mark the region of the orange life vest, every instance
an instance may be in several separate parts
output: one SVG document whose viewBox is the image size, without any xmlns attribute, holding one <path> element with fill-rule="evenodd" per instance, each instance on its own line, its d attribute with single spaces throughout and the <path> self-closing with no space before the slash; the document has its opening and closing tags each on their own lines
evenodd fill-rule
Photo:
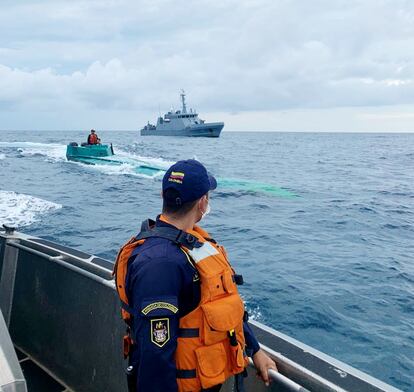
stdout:
<svg viewBox="0 0 414 392">
<path fill-rule="evenodd" d="M 98 142 L 98 138 L 96 134 L 90 134 L 88 137 L 88 144 L 97 144 Z"/>
<path fill-rule="evenodd" d="M 182 392 L 196 392 L 220 384 L 233 375 L 243 372 L 248 362 L 245 353 L 245 340 L 243 330 L 244 304 L 238 292 L 235 280 L 235 273 L 229 263 L 225 249 L 210 239 L 208 233 L 196 225 L 192 231 L 184 232 L 177 230 L 176 242 L 189 260 L 196 268 L 200 277 L 201 297 L 199 305 L 192 311 L 180 319 L 179 326 L 181 331 L 188 331 L 178 336 L 175 356 L 178 390 Z M 144 243 L 145 239 L 152 236 L 167 237 L 162 227 L 160 235 L 155 228 L 153 234 L 134 237 L 122 247 L 117 257 L 114 269 L 115 280 L 118 293 L 123 304 L 122 317 L 129 325 L 133 316 L 133 312 L 128 306 L 128 300 L 125 290 L 125 280 L 129 261 L 133 250 Z M 187 241 L 179 241 L 180 234 Z"/>
</svg>

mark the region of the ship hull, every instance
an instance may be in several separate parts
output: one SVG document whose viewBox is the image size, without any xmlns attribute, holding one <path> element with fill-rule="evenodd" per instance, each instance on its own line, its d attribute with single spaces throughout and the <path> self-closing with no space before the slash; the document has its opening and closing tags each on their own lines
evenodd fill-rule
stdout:
<svg viewBox="0 0 414 392">
<path fill-rule="evenodd" d="M 197 137 L 219 137 L 222 130 L 225 124 L 221 122 L 217 122 L 215 123 L 207 123 L 198 125 L 194 125 L 184 128 L 170 129 L 166 128 L 146 129 L 141 129 L 141 136 L 174 136 Z"/>
</svg>

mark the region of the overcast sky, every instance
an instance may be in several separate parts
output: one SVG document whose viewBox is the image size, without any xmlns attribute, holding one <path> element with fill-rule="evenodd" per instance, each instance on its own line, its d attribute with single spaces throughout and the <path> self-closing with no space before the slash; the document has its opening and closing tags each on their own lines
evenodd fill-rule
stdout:
<svg viewBox="0 0 414 392">
<path fill-rule="evenodd" d="M 160 108 L 162 114 L 172 107 L 179 108 L 179 90 L 185 88 L 189 106 L 197 109 L 201 117 L 209 121 L 226 121 L 225 130 L 414 131 L 414 0 L 200 0 L 117 0 L 19 1 L 0 0 L 0 129 L 139 129 L 148 120 L 155 121 Z"/>
</svg>

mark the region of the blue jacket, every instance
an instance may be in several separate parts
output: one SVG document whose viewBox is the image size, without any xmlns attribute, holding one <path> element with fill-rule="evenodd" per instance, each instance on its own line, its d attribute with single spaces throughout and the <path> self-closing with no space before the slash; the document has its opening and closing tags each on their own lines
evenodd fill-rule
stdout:
<svg viewBox="0 0 414 392">
<path fill-rule="evenodd" d="M 137 372 L 137 390 L 145 392 L 177 392 L 176 371 L 174 358 L 177 342 L 177 335 L 179 324 L 179 318 L 184 316 L 196 308 L 200 300 L 200 283 L 197 271 L 189 262 L 187 258 L 177 245 L 166 239 L 155 237 L 146 239 L 143 245 L 136 249 L 132 255 L 134 259 L 130 262 L 126 278 L 126 291 L 130 305 L 136 312 L 132 325 L 133 338 L 136 344 L 131 355 L 131 361 Z M 245 321 L 244 330 L 248 351 L 252 354 L 258 351 L 259 345 L 249 326 Z M 168 319 L 168 323 L 163 321 L 161 326 L 150 320 L 161 319 Z M 157 226 L 168 226 L 168 224 L 157 219 Z"/>
</svg>

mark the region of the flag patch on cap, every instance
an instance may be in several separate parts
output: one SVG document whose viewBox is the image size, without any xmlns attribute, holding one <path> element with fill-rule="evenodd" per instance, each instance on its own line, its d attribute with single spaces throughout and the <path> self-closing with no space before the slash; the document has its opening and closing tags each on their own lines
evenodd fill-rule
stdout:
<svg viewBox="0 0 414 392">
<path fill-rule="evenodd" d="M 168 179 L 168 181 L 172 182 L 176 182 L 177 183 L 182 184 L 184 176 L 184 173 L 180 172 L 176 172 L 172 171 Z"/>
</svg>

